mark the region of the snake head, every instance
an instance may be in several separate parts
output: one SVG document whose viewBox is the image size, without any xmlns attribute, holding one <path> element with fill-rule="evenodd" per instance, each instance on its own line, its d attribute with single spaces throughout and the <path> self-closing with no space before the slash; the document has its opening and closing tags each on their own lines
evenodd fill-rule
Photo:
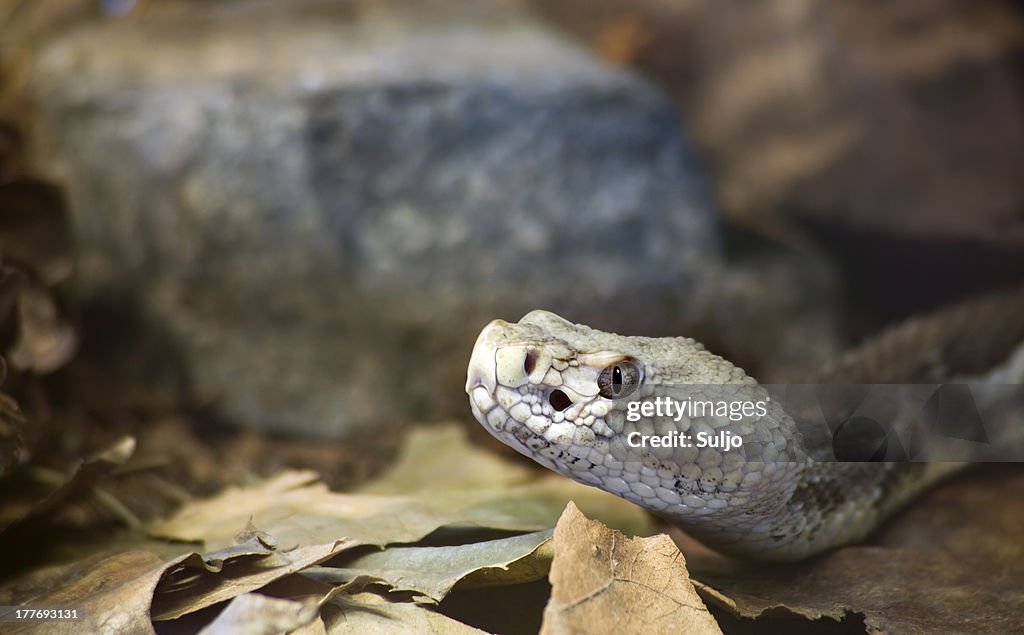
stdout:
<svg viewBox="0 0 1024 635">
<path fill-rule="evenodd" d="M 660 471 L 666 479 L 681 468 L 680 460 L 690 460 L 667 448 L 658 452 L 640 451 L 628 445 L 627 437 L 638 425 L 627 421 L 628 403 L 654 396 L 669 383 L 686 382 L 698 384 L 748 380 L 743 372 L 704 350 L 700 344 L 689 338 L 654 338 L 623 336 L 576 324 L 547 311 L 533 310 L 515 324 L 497 319 L 486 326 L 477 339 L 468 368 L 466 388 L 475 418 L 496 438 L 548 468 L 578 481 L 618 492 L 629 499 L 653 496 L 650 486 L 629 485 L 616 475 Z M 645 432 L 656 433 L 676 427 L 677 422 L 666 419 Z M 678 497 L 666 491 L 665 498 L 673 502 Z"/>
<path fill-rule="evenodd" d="M 577 478 L 575 466 L 595 461 L 603 462 L 608 454 L 607 445 L 616 432 L 606 422 L 615 402 L 642 389 L 645 381 L 645 367 L 642 361 L 627 350 L 620 350 L 602 333 L 581 325 L 576 325 L 550 312 L 535 309 L 516 324 L 497 319 L 486 326 L 477 339 L 468 369 L 466 388 L 475 417 L 493 436 L 555 471 Z M 595 484 L 595 479 L 584 476 L 583 481 Z"/>
<path fill-rule="evenodd" d="M 474 416 L 494 437 L 551 470 L 588 485 L 599 487 L 697 530 L 708 529 L 736 541 L 750 528 L 766 534 L 771 528 L 757 526 L 764 512 L 782 505 L 794 486 L 793 470 L 803 469 L 793 461 L 792 437 L 780 418 L 770 415 L 736 422 L 718 415 L 682 416 L 663 415 L 638 417 L 631 407 L 688 391 L 719 398 L 746 394 L 759 389 L 752 378 L 690 338 L 653 338 L 616 335 L 573 323 L 549 312 L 537 310 L 527 314 L 517 324 L 495 319 L 482 330 L 475 344 L 468 369 L 466 388 Z M 748 441 L 741 450 L 726 452 L 717 447 L 635 445 L 635 436 L 718 434 L 725 429 L 742 433 Z"/>
</svg>

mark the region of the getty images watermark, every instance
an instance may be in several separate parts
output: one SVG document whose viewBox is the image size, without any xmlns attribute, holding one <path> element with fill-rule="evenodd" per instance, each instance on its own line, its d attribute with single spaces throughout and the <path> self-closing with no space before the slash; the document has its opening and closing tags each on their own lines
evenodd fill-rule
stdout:
<svg viewBox="0 0 1024 635">
<path fill-rule="evenodd" d="M 624 416 L 622 432 L 629 447 L 642 449 L 711 448 L 720 452 L 739 452 L 749 459 L 760 456 L 764 447 L 780 429 L 813 460 L 852 462 L 956 461 L 979 462 L 1024 461 L 1024 429 L 1019 424 L 1024 413 L 1024 387 L 1020 384 L 965 383 L 961 384 L 788 384 L 662 385 L 619 406 Z"/>
<path fill-rule="evenodd" d="M 652 418 L 672 421 L 678 423 L 685 419 L 689 420 L 713 417 L 734 422 L 767 417 L 770 397 L 758 401 L 744 400 L 715 400 L 687 398 L 679 400 L 666 396 L 659 396 L 652 399 L 632 401 L 627 406 L 626 420 L 633 423 Z M 702 430 L 692 435 L 675 429 L 660 435 L 649 435 L 635 430 L 627 435 L 627 445 L 636 448 L 712 448 L 728 451 L 743 447 L 743 437 L 737 433 L 726 429 L 712 432 Z"/>
</svg>

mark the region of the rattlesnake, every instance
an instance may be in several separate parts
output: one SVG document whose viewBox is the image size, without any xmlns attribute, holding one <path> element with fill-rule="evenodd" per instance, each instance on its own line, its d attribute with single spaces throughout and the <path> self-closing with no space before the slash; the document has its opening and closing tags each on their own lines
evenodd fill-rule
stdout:
<svg viewBox="0 0 1024 635">
<path fill-rule="evenodd" d="M 796 560 L 863 538 L 888 516 L 933 483 L 964 465 L 950 462 L 844 462 L 821 460 L 820 453 L 779 401 L 739 422 L 712 416 L 646 418 L 630 422 L 627 413 L 630 401 L 651 400 L 685 387 L 707 397 L 719 387 L 756 394 L 762 388 L 742 370 L 688 338 L 653 338 L 616 335 L 573 323 L 547 311 L 534 310 L 516 323 L 494 320 L 479 335 L 469 364 L 466 388 L 475 418 L 495 437 L 555 472 L 626 498 L 675 523 L 710 546 L 728 554 L 768 561 Z M 883 333 L 830 365 L 815 380 L 830 383 L 942 382 L 953 378 L 1020 383 L 1024 360 L 1024 287 L 976 299 L 908 322 Z M 630 447 L 628 436 L 712 432 L 735 430 L 747 440 L 743 449 Z"/>
</svg>

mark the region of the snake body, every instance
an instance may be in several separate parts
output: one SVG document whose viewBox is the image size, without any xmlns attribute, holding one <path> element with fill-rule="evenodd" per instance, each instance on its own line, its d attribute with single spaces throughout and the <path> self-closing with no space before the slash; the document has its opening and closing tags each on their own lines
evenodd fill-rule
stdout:
<svg viewBox="0 0 1024 635">
<path fill-rule="evenodd" d="M 494 437 L 557 473 L 616 494 L 672 522 L 711 547 L 731 555 L 766 561 L 796 560 L 865 538 L 880 522 L 929 486 L 962 466 L 949 463 L 848 463 L 820 461 L 794 419 L 776 402 L 738 422 L 722 416 L 648 417 L 632 422 L 627 412 L 630 400 L 654 400 L 680 385 L 698 391 L 727 387 L 757 392 L 757 382 L 730 362 L 710 352 L 693 339 L 622 336 L 573 323 L 547 311 L 534 310 L 514 324 L 497 319 L 486 326 L 477 339 L 469 364 L 466 388 L 474 416 Z M 853 377 L 875 362 L 891 370 L 875 381 L 934 381 L 936 368 L 950 370 L 948 360 L 936 358 L 935 332 L 954 339 L 980 322 L 978 316 L 991 315 L 974 307 L 958 327 L 954 311 L 912 324 L 865 347 L 863 356 L 848 356 L 833 366 L 828 379 L 835 380 L 837 369 L 846 368 Z M 727 431 L 745 439 L 742 448 L 691 447 L 632 447 L 629 435 L 695 434 L 700 431 L 710 435 Z M 969 351 L 976 366 L 980 348 L 993 349 L 988 357 L 1001 360 L 1012 357 L 1009 341 L 1019 341 L 1024 324 L 1019 312 L 1024 294 L 1013 297 L 1010 323 L 991 346 L 978 336 Z M 913 365 L 916 375 L 896 378 L 891 369 L 916 355 L 930 362 Z M 885 364 L 884 355 L 895 355 L 891 364 Z"/>
</svg>

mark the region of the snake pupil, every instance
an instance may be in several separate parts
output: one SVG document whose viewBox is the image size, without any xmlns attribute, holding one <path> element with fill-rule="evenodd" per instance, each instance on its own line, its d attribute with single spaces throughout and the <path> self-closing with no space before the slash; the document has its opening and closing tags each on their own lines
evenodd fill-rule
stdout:
<svg viewBox="0 0 1024 635">
<path fill-rule="evenodd" d="M 638 363 L 627 359 L 604 368 L 599 374 L 597 383 L 600 396 L 610 399 L 619 399 L 627 396 L 636 390 L 642 380 L 642 370 Z"/>
</svg>

